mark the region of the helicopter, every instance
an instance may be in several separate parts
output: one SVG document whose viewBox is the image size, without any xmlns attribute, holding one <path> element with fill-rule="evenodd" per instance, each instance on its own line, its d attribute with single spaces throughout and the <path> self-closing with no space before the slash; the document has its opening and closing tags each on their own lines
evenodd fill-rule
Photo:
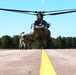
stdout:
<svg viewBox="0 0 76 75">
<path fill-rule="evenodd" d="M 32 15 L 37 16 L 37 14 L 42 14 L 44 16 L 52 16 L 59 15 L 63 14 L 72 13 L 76 12 L 76 9 L 69 9 L 61 10 L 47 11 L 34 11 L 22 10 L 10 9 L 4 8 L 0 8 L 0 10 L 5 11 L 18 13 Z M 50 37 L 51 33 L 52 32 L 48 30 L 48 33 L 45 32 L 45 30 L 42 25 L 41 26 L 34 30 L 33 34 L 29 34 L 30 36 L 33 40 L 40 39 L 48 40 Z M 50 24 L 47 25 L 50 27 Z M 31 27 L 32 29 L 32 24 Z"/>
<path fill-rule="evenodd" d="M 76 12 L 76 9 L 70 9 L 60 10 L 48 11 L 32 11 L 24 10 L 20 10 L 12 9 L 0 8 L 0 10 L 5 11 L 14 12 L 24 14 L 33 15 L 37 16 L 37 14 L 42 14 L 44 16 L 52 16 L 59 15 L 63 14 L 72 13 Z M 49 25 L 50 25 L 50 24 L 49 23 Z"/>
</svg>

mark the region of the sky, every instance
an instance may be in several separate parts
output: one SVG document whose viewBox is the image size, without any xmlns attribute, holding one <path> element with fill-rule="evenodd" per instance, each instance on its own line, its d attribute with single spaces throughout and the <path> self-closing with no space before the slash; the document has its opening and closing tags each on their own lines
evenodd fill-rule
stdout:
<svg viewBox="0 0 76 75">
<path fill-rule="evenodd" d="M 20 10 L 24 10 L 37 11 L 50 11 L 57 10 L 72 9 L 76 9 L 76 0 L 0 0 L 0 8 L 16 9 Z M 24 30 L 25 34 L 29 34 L 30 30 L 31 24 L 32 23 L 36 20 L 36 16 L 24 14 L 11 12 L 5 11 L 1 11 L 0 9 L 0 37 L 5 36 L 3 35 L 15 36 L 13 35 L 18 35 L 22 32 L 23 32 Z M 49 29 L 51 32 L 51 37 L 57 38 L 58 36 L 65 37 L 76 37 L 76 12 L 72 13 L 66 14 L 51 16 L 45 16 L 44 19 L 45 20 L 49 23 L 51 23 L 51 27 Z"/>
</svg>

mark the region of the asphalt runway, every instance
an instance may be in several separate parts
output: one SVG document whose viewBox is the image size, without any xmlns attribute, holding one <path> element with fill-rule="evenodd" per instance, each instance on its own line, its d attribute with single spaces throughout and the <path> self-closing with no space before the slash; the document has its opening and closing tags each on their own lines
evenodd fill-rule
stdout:
<svg viewBox="0 0 76 75">
<path fill-rule="evenodd" d="M 42 50 L 41 49 L 37 50 L 38 49 L 30 50 L 7 50 L 9 49 L 5 50 L 1 50 L 0 48 L 0 75 L 40 75 L 39 71 L 40 72 L 41 55 Z M 46 50 L 45 50 L 47 55 L 49 59 L 52 64 L 52 67 L 53 65 L 55 71 L 57 75 L 76 75 L 76 49 L 48 49 Z"/>
</svg>

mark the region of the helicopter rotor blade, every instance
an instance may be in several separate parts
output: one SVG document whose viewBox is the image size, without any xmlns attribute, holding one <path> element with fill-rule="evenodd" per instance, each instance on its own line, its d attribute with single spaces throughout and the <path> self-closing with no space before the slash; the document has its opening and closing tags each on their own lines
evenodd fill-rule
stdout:
<svg viewBox="0 0 76 75">
<path fill-rule="evenodd" d="M 48 14 L 44 14 L 47 15 L 57 15 L 70 13 L 76 12 L 76 8 L 75 10 L 63 11 L 59 12 L 55 12 Z"/>
<path fill-rule="evenodd" d="M 67 11 L 76 10 L 76 9 L 67 9 L 63 10 L 59 10 L 47 11 L 42 11 L 42 13 L 49 13 L 60 12 Z"/>
<path fill-rule="evenodd" d="M 37 13 L 37 11 L 33 11 L 21 10 L 10 9 L 0 8 L 0 10 L 13 12 L 25 13 Z"/>
<path fill-rule="evenodd" d="M 35 15 L 37 14 L 26 13 L 23 14 Z"/>
<path fill-rule="evenodd" d="M 57 15 L 70 13 L 76 12 L 76 9 L 71 9 L 61 10 L 49 11 L 33 11 L 21 10 L 9 9 L 4 8 L 0 8 L 0 10 L 7 11 L 20 13 L 24 14 L 35 15 L 39 13 L 41 13 L 45 15 L 43 16 L 50 15 Z M 49 15 L 49 13 L 50 13 L 50 14 Z"/>
</svg>

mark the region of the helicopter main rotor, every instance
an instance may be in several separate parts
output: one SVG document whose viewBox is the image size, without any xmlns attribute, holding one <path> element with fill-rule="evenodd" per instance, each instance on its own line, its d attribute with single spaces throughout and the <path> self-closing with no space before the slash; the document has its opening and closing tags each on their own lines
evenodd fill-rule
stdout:
<svg viewBox="0 0 76 75">
<path fill-rule="evenodd" d="M 20 13 L 25 14 L 33 15 L 37 15 L 38 13 L 42 13 L 44 16 L 49 15 L 57 15 L 70 13 L 76 12 L 76 9 L 72 9 L 60 10 L 48 11 L 33 11 L 21 10 L 12 9 L 0 8 L 0 10 L 7 11 Z"/>
</svg>

